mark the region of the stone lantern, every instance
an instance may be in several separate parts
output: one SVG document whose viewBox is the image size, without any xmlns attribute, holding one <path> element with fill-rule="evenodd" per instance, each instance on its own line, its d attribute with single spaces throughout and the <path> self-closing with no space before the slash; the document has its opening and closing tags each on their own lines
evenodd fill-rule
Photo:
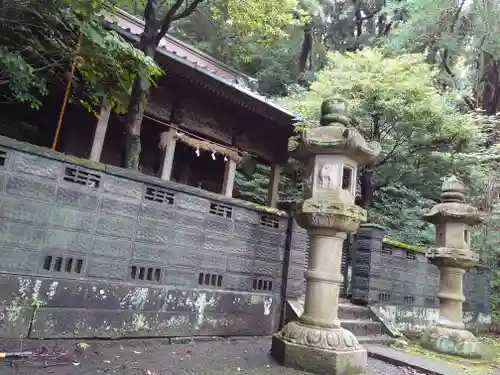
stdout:
<svg viewBox="0 0 500 375">
<path fill-rule="evenodd" d="M 422 336 L 421 345 L 427 348 L 439 352 L 473 358 L 481 358 L 484 347 L 471 332 L 467 331 L 463 322 L 463 314 L 462 305 L 465 300 L 463 293 L 463 276 L 468 268 L 475 266 L 478 262 L 479 258 L 477 253 L 471 251 L 470 246 L 472 227 L 484 221 L 484 215 L 477 208 L 465 203 L 464 199 L 466 190 L 463 183 L 453 176 L 444 181 L 442 188 L 442 202 L 434 206 L 428 213 L 424 215 L 424 219 L 436 225 L 436 247 L 430 248 L 427 252 L 427 256 L 431 263 L 437 266 L 440 272 L 440 287 L 438 295 L 440 302 L 440 316 L 438 322 L 426 330 Z"/>
<path fill-rule="evenodd" d="M 342 282 L 341 265 L 342 244 L 348 233 L 354 232 L 358 229 L 360 222 L 366 221 L 366 211 L 354 204 L 357 172 L 359 166 L 365 165 L 379 154 L 380 148 L 377 142 L 368 142 L 353 128 L 349 126 L 349 117 L 347 111 L 347 103 L 341 99 L 330 99 L 324 101 L 321 108 L 321 126 L 303 131 L 298 142 L 291 146 L 292 156 L 304 163 L 308 178 L 304 193 L 304 199 L 295 214 L 298 224 L 307 229 L 310 240 L 308 268 L 305 273 L 306 285 L 304 312 L 297 321 L 288 323 L 273 338 L 271 353 L 276 360 L 284 365 L 319 374 L 352 375 L 364 372 L 367 362 L 367 353 L 357 341 L 352 333 L 340 327 L 338 316 L 338 304 L 340 284 Z"/>
</svg>

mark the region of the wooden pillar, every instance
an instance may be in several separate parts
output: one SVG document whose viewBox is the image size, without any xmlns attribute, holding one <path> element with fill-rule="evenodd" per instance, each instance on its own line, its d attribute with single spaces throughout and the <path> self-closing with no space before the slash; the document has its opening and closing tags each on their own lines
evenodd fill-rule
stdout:
<svg viewBox="0 0 500 375">
<path fill-rule="evenodd" d="M 282 167 L 278 164 L 273 164 L 271 168 L 271 172 L 270 177 L 268 189 L 268 206 L 273 208 L 277 207 L 278 196 L 280 177 Z"/>
<path fill-rule="evenodd" d="M 90 160 L 97 162 L 101 161 L 100 160 L 102 151 L 105 139 L 107 129 L 111 110 L 108 106 L 103 105 L 100 113 L 95 132 L 91 151 L 90 156 Z"/>
<path fill-rule="evenodd" d="M 172 171 L 174 158 L 175 154 L 176 142 L 177 142 L 175 137 L 176 129 L 171 128 L 168 132 L 168 138 L 167 143 L 165 148 L 163 164 L 162 163 L 161 179 L 166 180 L 170 180 Z"/>
<path fill-rule="evenodd" d="M 225 163 L 224 182 L 223 180 L 222 194 L 227 197 L 232 197 L 233 190 L 236 171 L 236 163 L 233 159 L 229 158 L 228 157 L 228 161 Z"/>
</svg>

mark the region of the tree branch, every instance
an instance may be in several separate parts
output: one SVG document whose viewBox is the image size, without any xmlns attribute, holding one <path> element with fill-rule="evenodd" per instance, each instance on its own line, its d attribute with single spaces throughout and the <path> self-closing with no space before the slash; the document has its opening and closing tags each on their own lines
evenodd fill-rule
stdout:
<svg viewBox="0 0 500 375">
<path fill-rule="evenodd" d="M 157 44 L 158 44 L 168 31 L 171 25 L 174 20 L 175 13 L 179 10 L 182 5 L 184 1 L 185 0 L 176 0 L 174 4 L 170 7 L 165 16 L 163 20 L 162 25 L 160 30 L 156 35 L 155 40 Z"/>
<path fill-rule="evenodd" d="M 189 16 L 190 15 L 196 10 L 197 6 L 203 2 L 205 0 L 194 0 L 193 2 L 180 13 L 175 15 L 174 16 L 172 21 L 176 21 Z"/>
<path fill-rule="evenodd" d="M 377 168 L 383 165 L 388 162 L 388 161 L 392 156 L 395 152 L 397 148 L 403 144 L 406 140 L 403 136 L 399 141 L 395 142 L 395 143 L 392 149 L 386 154 L 384 158 L 373 164 L 373 169 Z"/>
</svg>

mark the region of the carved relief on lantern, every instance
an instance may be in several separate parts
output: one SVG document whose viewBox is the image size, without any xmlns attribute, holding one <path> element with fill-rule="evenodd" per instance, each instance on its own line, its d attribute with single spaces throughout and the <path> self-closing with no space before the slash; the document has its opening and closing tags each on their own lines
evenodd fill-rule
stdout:
<svg viewBox="0 0 500 375">
<path fill-rule="evenodd" d="M 305 198 L 316 197 L 316 198 L 327 197 L 337 200 L 339 199 L 350 203 L 354 203 L 357 170 L 356 163 L 344 155 L 330 154 L 324 155 L 316 155 L 309 161 L 307 169 L 308 177 Z"/>
<path fill-rule="evenodd" d="M 337 187 L 336 180 L 337 171 L 336 169 L 336 165 L 330 164 L 319 164 L 318 183 L 318 187 L 324 189 L 333 189 Z"/>
</svg>

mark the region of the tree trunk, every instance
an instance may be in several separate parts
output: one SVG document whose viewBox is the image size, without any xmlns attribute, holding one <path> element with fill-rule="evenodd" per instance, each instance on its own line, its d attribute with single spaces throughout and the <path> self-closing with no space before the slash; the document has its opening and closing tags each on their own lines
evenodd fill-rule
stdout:
<svg viewBox="0 0 500 375">
<path fill-rule="evenodd" d="M 310 20 L 304 27 L 304 37 L 298 61 L 298 84 L 305 87 L 307 85 L 307 81 L 304 76 L 307 68 L 307 62 L 312 53 L 313 42 L 313 38 L 312 31 L 313 25 Z"/>
<path fill-rule="evenodd" d="M 123 165 L 125 168 L 138 170 L 141 147 L 140 136 L 145 107 L 145 103 L 149 96 L 150 84 L 148 77 L 148 72 L 141 72 L 138 77 L 134 80 L 126 117 L 125 120 L 125 147 L 123 157 Z M 138 48 L 146 55 L 153 58 L 158 44 L 156 30 L 158 23 L 156 15 L 158 5 L 156 0 L 148 0 L 145 12 L 145 26 Z"/>
<path fill-rule="evenodd" d="M 140 136 L 141 128 L 144 112 L 144 105 L 143 100 L 145 100 L 146 93 L 143 87 L 143 83 L 138 77 L 134 82 L 127 113 L 125 120 L 125 146 L 123 160 L 123 168 L 138 170 L 139 166 L 139 160 L 141 149 Z"/>
<path fill-rule="evenodd" d="M 150 85 L 149 76 L 148 72 L 142 72 L 134 81 L 127 114 L 125 120 L 125 146 L 123 158 L 123 163 L 124 167 L 137 170 L 139 167 L 139 160 L 141 149 L 140 136 L 141 128 L 145 107 L 145 103 L 149 97 Z M 178 14 L 176 14 L 184 3 L 184 0 L 175 0 L 174 4 L 169 8 L 161 23 L 157 16 L 158 9 L 161 4 L 160 0 L 147 0 L 144 15 L 145 26 L 138 48 L 141 51 L 147 56 L 154 58 L 156 50 L 162 38 L 165 36 L 173 22 L 186 17 L 192 14 L 203 0 L 194 0 Z"/>
<path fill-rule="evenodd" d="M 362 170 L 360 177 L 360 186 L 361 194 L 359 198 L 356 203 L 358 205 L 367 210 L 371 204 L 373 200 L 373 171 L 369 169 Z"/>
</svg>

